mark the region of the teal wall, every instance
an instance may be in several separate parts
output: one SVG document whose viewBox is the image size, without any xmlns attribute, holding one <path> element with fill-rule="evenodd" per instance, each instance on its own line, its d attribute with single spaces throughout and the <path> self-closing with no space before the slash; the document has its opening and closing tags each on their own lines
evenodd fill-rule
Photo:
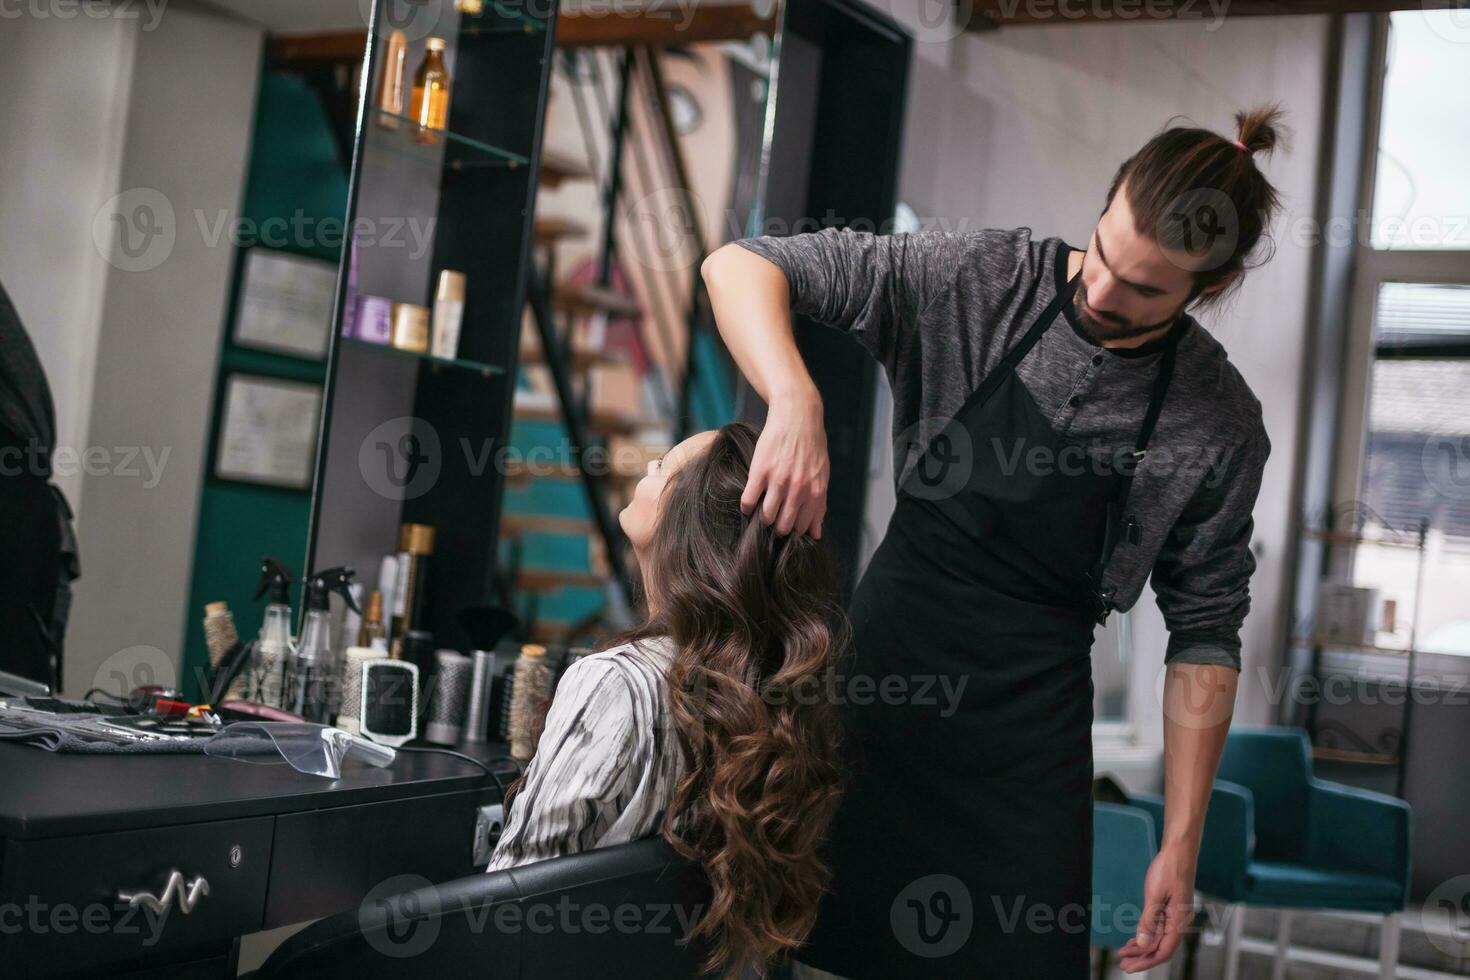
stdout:
<svg viewBox="0 0 1470 980">
<path fill-rule="evenodd" d="M 219 480 L 211 475 L 225 378 L 236 371 L 320 383 L 325 375 L 325 364 L 238 347 L 233 344 L 234 313 L 244 252 L 237 253 L 235 281 L 224 325 L 225 336 L 216 377 L 216 401 L 211 426 L 209 466 L 203 485 L 184 642 L 183 674 L 188 695 L 197 695 L 197 672 L 208 660 L 200 623 L 206 602 L 228 600 L 242 638 L 258 632 L 263 607 L 251 602 L 261 555 L 275 555 L 301 574 L 307 536 L 311 493 Z M 253 225 L 271 218 L 291 220 L 300 211 L 309 227 L 325 218 L 340 223 L 347 211 L 348 175 L 338 159 L 328 120 L 316 95 L 297 76 L 263 71 L 242 218 Z M 715 427 L 734 418 L 733 394 L 724 379 L 723 355 L 709 336 L 701 336 L 695 350 L 699 374 L 690 404 L 697 428 Z M 508 487 L 504 511 L 589 516 L 580 483 L 542 479 L 525 488 Z M 530 535 L 525 542 L 524 564 L 534 567 L 587 569 L 587 541 L 579 537 Z M 567 589 L 543 598 L 538 615 L 551 620 L 575 621 L 603 604 L 599 590 Z M 516 422 L 511 441 L 520 447 L 563 444 L 560 423 Z M 337 262 L 340 248 L 297 244 L 285 250 Z"/>
<path fill-rule="evenodd" d="M 187 696 L 198 695 L 197 672 L 208 662 L 201 623 L 206 602 L 228 600 L 241 638 L 253 637 L 259 629 L 264 607 L 251 601 L 262 555 L 277 556 L 299 575 L 305 556 L 311 497 L 309 490 L 292 490 L 217 479 L 213 475 L 225 377 L 238 372 L 320 383 L 325 379 L 325 363 L 234 346 L 233 341 L 235 310 L 245 249 L 237 249 L 234 283 L 223 325 L 224 340 L 215 382 L 216 397 L 195 542 L 182 671 Z M 328 118 L 317 96 L 296 76 L 262 71 L 245 196 L 240 215 L 246 229 L 271 218 L 297 220 L 309 233 L 280 250 L 339 262 L 341 226 L 347 211 L 348 175 L 338 157 Z M 318 234 L 326 218 L 328 234 Z"/>
</svg>

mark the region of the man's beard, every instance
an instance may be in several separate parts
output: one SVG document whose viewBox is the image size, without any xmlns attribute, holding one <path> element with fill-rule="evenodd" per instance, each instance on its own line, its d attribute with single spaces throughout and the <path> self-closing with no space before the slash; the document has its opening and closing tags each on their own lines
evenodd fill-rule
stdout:
<svg viewBox="0 0 1470 980">
<path fill-rule="evenodd" d="M 1169 317 L 1159 322 L 1147 324 L 1135 324 L 1093 317 L 1086 309 L 1086 285 L 1080 282 L 1072 300 L 1073 311 L 1078 321 L 1094 341 L 1101 342 L 1124 340 L 1156 332 L 1170 325 L 1179 315 L 1187 304 L 1183 304 Z"/>
</svg>

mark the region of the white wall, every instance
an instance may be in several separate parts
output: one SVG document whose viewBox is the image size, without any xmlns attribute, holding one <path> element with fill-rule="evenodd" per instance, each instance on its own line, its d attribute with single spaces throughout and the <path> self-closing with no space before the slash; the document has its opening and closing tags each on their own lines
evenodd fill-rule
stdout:
<svg viewBox="0 0 1470 980">
<path fill-rule="evenodd" d="M 22 18 L 7 20 L 0 38 L 0 81 L 7 96 L 0 104 L 0 170 L 12 177 L 0 187 L 0 273 L 36 343 L 57 403 L 60 447 L 93 454 L 91 463 L 57 479 L 76 509 L 82 566 L 66 642 L 64 691 L 75 696 L 97 683 L 116 689 L 115 668 L 133 683 L 176 665 L 185 621 L 195 528 L 222 321 L 234 258 L 228 235 L 207 247 L 195 215 L 237 214 L 242 193 L 261 55 L 262 29 L 197 9 L 170 5 L 155 19 Z M 136 205 L 160 202 L 153 219 L 173 237 L 171 248 L 130 258 L 118 250 L 114 218 L 133 219 Z M 158 651 L 108 659 L 132 647 Z"/>
<path fill-rule="evenodd" d="M 220 213 L 238 214 L 245 178 L 261 54 L 261 29 L 199 11 L 171 7 L 153 32 L 139 32 L 119 190 L 157 192 L 173 206 L 174 247 L 158 267 L 136 272 L 116 261 L 108 277 L 87 440 L 94 447 L 140 447 L 151 454 L 134 467 L 138 474 L 113 472 L 84 476 L 78 527 L 85 563 L 67 643 L 65 688 L 72 694 L 103 681 L 97 671 L 115 652 L 138 646 L 156 648 L 176 665 L 184 628 L 195 531 L 217 363 L 233 261 L 229 236 L 207 245 L 196 215 L 214 223 Z M 125 655 L 122 671 L 137 669 Z"/>
<path fill-rule="evenodd" d="M 1262 400 L 1273 449 L 1255 516 L 1259 567 L 1253 583 L 1253 609 L 1243 633 L 1244 663 L 1235 717 L 1238 724 L 1274 721 L 1273 686 L 1283 655 L 1276 639 L 1289 607 L 1285 568 L 1292 471 L 1301 437 L 1297 422 L 1298 386 L 1305 333 L 1310 253 L 1283 232 L 1287 223 L 1310 215 L 1316 173 L 1328 23 L 1322 16 L 1235 19 L 1216 24 L 1153 21 L 1011 28 L 950 38 L 911 17 L 904 24 L 916 35 L 899 195 L 932 227 L 969 228 L 1030 226 L 1037 237 L 1060 236 L 1074 245 L 1086 245 L 1116 167 L 1175 116 L 1233 135 L 1233 111 L 1280 99 L 1293 132 L 1292 151 L 1261 163 L 1285 199 L 1276 255 L 1268 265 L 1251 273 L 1237 296 L 1217 315 L 1201 315 Z M 1143 737 L 1155 747 L 1162 739 L 1162 719 L 1155 688 L 1168 635 L 1148 589 L 1134 609 L 1136 654 L 1132 682 Z M 891 507 L 891 476 L 877 479 L 879 511 Z M 882 528 L 886 511 L 869 522 Z"/>
<path fill-rule="evenodd" d="M 8 176 L 0 185 L 0 275 L 38 352 L 56 403 L 59 446 L 83 446 L 89 421 L 98 337 L 108 265 L 93 244 L 90 229 L 98 206 L 116 192 L 137 32 L 124 21 L 25 17 L 5 20 L 0 40 L 0 118 L 0 172 Z M 76 470 L 55 479 L 74 505 L 78 504 L 82 480 Z"/>
</svg>

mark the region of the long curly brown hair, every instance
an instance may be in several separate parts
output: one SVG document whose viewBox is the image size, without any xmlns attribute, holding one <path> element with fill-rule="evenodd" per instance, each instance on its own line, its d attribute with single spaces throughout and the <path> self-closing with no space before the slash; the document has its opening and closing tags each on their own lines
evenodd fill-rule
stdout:
<svg viewBox="0 0 1470 980">
<path fill-rule="evenodd" d="M 646 622 L 626 636 L 627 641 L 668 635 L 676 651 L 668 674 L 673 718 L 687 765 L 661 827 L 662 835 L 684 859 L 701 864 L 712 891 L 708 910 L 691 933 L 707 952 L 704 968 L 734 979 L 748 967 L 764 975 L 768 962 L 800 947 L 812 928 L 830 873 L 817 852 L 837 809 L 842 790 L 839 721 L 826 684 L 847 641 L 847 624 L 836 598 L 831 558 L 823 544 L 805 535 L 783 535 L 739 507 L 758 433 L 746 423 L 723 426 L 704 453 L 681 466 L 664 486 L 657 525 L 643 560 L 644 584 L 658 596 Z"/>
</svg>

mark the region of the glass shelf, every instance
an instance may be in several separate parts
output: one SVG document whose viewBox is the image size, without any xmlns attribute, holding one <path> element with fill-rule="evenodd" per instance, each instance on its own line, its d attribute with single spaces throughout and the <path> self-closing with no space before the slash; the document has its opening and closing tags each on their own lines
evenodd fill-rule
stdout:
<svg viewBox="0 0 1470 980">
<path fill-rule="evenodd" d="M 398 348 L 387 344 L 382 344 L 351 337 L 344 337 L 340 340 L 349 348 L 369 351 L 389 357 L 414 360 L 427 363 L 436 368 L 447 368 L 478 373 L 487 378 L 503 375 L 506 370 L 502 367 L 482 362 L 459 358 L 450 359 Z"/>
<path fill-rule="evenodd" d="M 447 130 L 427 130 L 438 138 L 435 143 L 421 143 L 413 138 L 412 133 L 419 125 L 409 117 L 374 107 L 369 110 L 369 130 L 364 139 L 375 148 L 399 155 L 406 155 L 425 162 L 456 170 L 465 169 L 494 168 L 513 169 L 529 165 L 529 157 Z M 461 147 L 473 151 L 468 157 L 459 155 L 443 160 L 439 140 L 444 140 L 451 146 Z M 385 128 L 382 123 L 389 120 L 397 124 L 395 128 Z"/>
</svg>

